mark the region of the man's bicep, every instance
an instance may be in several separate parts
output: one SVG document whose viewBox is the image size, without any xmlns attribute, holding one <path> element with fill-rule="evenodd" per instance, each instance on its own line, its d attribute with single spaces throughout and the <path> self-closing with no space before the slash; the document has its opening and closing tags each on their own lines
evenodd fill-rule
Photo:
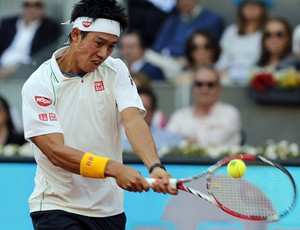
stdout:
<svg viewBox="0 0 300 230">
<path fill-rule="evenodd" d="M 135 107 L 129 107 L 121 111 L 121 118 L 122 122 L 124 125 L 125 126 L 126 124 L 136 120 L 137 118 L 141 118 L 141 115 L 139 109 Z"/>
</svg>

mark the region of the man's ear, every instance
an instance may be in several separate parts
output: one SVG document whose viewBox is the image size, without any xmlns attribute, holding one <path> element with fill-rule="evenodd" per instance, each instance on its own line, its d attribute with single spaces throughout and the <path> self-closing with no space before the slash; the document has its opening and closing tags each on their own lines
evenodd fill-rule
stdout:
<svg viewBox="0 0 300 230">
<path fill-rule="evenodd" d="M 72 41 L 76 42 L 80 40 L 81 31 L 77 28 L 73 28 L 71 32 L 71 35 Z"/>
</svg>

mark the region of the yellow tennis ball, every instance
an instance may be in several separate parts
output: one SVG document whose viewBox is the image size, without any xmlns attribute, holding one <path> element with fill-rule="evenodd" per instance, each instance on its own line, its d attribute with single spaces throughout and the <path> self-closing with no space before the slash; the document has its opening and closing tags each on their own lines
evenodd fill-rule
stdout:
<svg viewBox="0 0 300 230">
<path fill-rule="evenodd" d="M 246 171 L 246 167 L 245 163 L 241 160 L 239 159 L 235 159 L 230 161 L 227 166 L 227 170 L 229 175 L 234 178 L 238 178 L 242 177 L 245 173 Z"/>
</svg>

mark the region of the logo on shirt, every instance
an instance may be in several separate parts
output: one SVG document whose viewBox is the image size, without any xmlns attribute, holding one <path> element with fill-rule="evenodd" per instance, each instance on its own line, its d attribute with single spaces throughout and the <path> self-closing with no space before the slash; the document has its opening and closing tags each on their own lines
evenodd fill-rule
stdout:
<svg viewBox="0 0 300 230">
<path fill-rule="evenodd" d="M 39 116 L 39 120 L 44 121 L 48 121 L 48 114 L 46 113 L 41 114 L 37 115 Z"/>
<path fill-rule="evenodd" d="M 55 113 L 49 113 L 49 117 L 50 121 L 57 121 L 57 117 Z"/>
<path fill-rule="evenodd" d="M 85 21 L 81 23 L 83 24 L 82 25 L 86 28 L 90 27 L 92 23 L 93 22 Z"/>
<path fill-rule="evenodd" d="M 48 120 L 53 121 L 57 121 L 57 117 L 55 113 L 41 113 L 43 114 L 38 114 L 39 120 L 44 121 L 50 121 Z"/>
<path fill-rule="evenodd" d="M 38 104 L 41 106 L 45 107 L 50 105 L 52 104 L 52 100 L 46 97 L 40 96 L 35 96 L 35 100 L 37 103 Z"/>
<path fill-rule="evenodd" d="M 96 92 L 101 91 L 102 91 L 106 88 L 104 88 L 104 84 L 103 81 L 98 81 L 94 82 L 94 88 Z"/>
</svg>

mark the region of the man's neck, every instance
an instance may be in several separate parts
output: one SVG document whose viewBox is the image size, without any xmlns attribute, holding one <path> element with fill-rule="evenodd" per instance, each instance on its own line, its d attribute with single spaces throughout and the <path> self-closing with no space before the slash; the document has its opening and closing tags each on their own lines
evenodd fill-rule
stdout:
<svg viewBox="0 0 300 230">
<path fill-rule="evenodd" d="M 200 5 L 196 5 L 190 12 L 186 14 L 182 14 L 181 16 L 183 21 L 189 21 L 195 18 L 201 13 L 203 9 Z"/>
<path fill-rule="evenodd" d="M 201 117 L 205 116 L 209 114 L 213 106 L 214 105 L 195 105 L 193 109 L 193 113 L 196 115 L 194 116 Z"/>
<path fill-rule="evenodd" d="M 22 21 L 23 21 L 23 25 L 26 27 L 27 27 L 33 24 L 33 23 L 37 23 L 41 20 L 40 19 L 30 20 L 32 19 L 27 19 L 23 18 Z"/>
</svg>

